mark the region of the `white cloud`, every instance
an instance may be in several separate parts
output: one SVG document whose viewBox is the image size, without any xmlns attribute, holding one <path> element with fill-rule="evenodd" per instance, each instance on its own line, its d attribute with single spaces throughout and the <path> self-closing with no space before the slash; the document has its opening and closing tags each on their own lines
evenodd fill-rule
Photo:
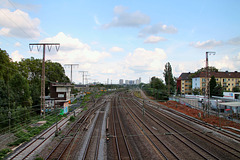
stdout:
<svg viewBox="0 0 240 160">
<path fill-rule="evenodd" d="M 122 48 L 118 47 L 114 46 L 116 47 L 112 47 L 110 50 L 110 52 L 123 52 L 125 50 Z"/>
<path fill-rule="evenodd" d="M 41 42 L 49 42 L 60 43 L 60 49 L 57 53 L 54 48 L 53 46 L 51 52 L 46 55 L 46 56 L 52 60 L 57 61 L 64 64 L 67 63 L 95 63 L 105 58 L 110 56 L 110 54 L 106 52 L 101 52 L 96 50 L 92 50 L 90 46 L 87 44 L 82 43 L 79 39 L 75 38 L 73 38 L 69 35 L 66 35 L 62 32 L 61 32 L 56 35 L 56 36 L 42 40 Z"/>
<path fill-rule="evenodd" d="M 39 9 L 40 7 L 40 5 L 26 4 L 22 4 L 15 2 L 14 1 L 14 4 L 12 0 L 11 1 L 7 0 L 1 0 L 0 3 L 0 5 L 2 8 L 15 9 L 17 8 L 23 10 L 35 11 Z"/>
<path fill-rule="evenodd" d="M 15 50 L 17 51 L 14 51 L 11 55 L 11 57 L 13 61 L 17 61 L 17 62 L 21 61 L 22 58 L 24 58 L 23 55 L 19 54 L 19 51 Z"/>
<path fill-rule="evenodd" d="M 230 59 L 228 55 L 225 55 L 225 56 L 221 58 L 222 59 L 216 61 L 212 61 L 210 65 L 213 66 L 214 66 L 218 69 L 222 71 L 226 71 L 226 70 L 230 71 L 234 71 L 239 69 L 240 63 L 240 61 L 234 61 L 231 59 Z M 240 54 L 238 54 L 239 59 L 240 58 Z"/>
<path fill-rule="evenodd" d="M 1 30 L 0 35 L 10 37 L 29 38 L 36 38 L 40 36 L 40 32 L 38 28 L 40 24 L 40 20 L 37 18 L 32 19 L 27 13 L 20 10 L 19 9 L 13 12 L 7 9 L 0 9 L 0 10 L 2 14 L 0 14 L 0 28 L 1 26 L 0 32 Z"/>
<path fill-rule="evenodd" d="M 162 76 L 162 72 L 164 68 L 164 66 L 166 62 L 166 54 L 163 49 L 157 48 L 153 50 L 147 50 L 143 48 L 136 48 L 133 52 L 128 54 L 127 56 L 122 59 L 118 59 L 113 61 L 107 61 L 92 63 L 82 63 L 78 66 L 83 70 L 89 71 L 90 76 L 91 80 L 89 81 L 93 81 L 93 79 L 97 79 L 97 81 L 106 82 L 109 77 L 109 82 L 110 84 L 112 79 L 114 83 L 118 83 L 119 78 L 120 79 L 125 79 L 134 80 L 140 77 L 142 77 L 143 82 L 148 82 L 149 77 L 156 76 Z M 76 82 L 82 82 L 82 75 L 78 73 L 79 74 L 74 74 L 73 79 Z M 68 70 L 67 75 L 69 75 L 70 71 L 69 72 Z M 84 65 L 84 64 L 88 64 L 89 65 Z"/>
<path fill-rule="evenodd" d="M 142 29 L 139 33 L 139 37 L 144 37 L 148 35 L 155 35 L 161 33 L 163 33 L 174 34 L 178 32 L 177 28 L 176 28 L 173 26 L 168 26 L 164 24 L 158 23 L 159 24 L 151 25 L 147 26 Z"/>
<path fill-rule="evenodd" d="M 237 56 L 237 60 L 240 61 L 240 51 Z"/>
<path fill-rule="evenodd" d="M 116 6 L 114 9 L 115 16 L 111 22 L 107 24 L 104 24 L 103 27 L 104 28 L 106 29 L 112 27 L 138 27 L 142 25 L 149 24 L 150 22 L 150 17 L 138 11 L 132 13 L 126 12 L 126 7 L 120 6 Z"/>
<path fill-rule="evenodd" d="M 235 45 L 240 45 L 240 36 L 233 38 L 228 41 L 228 44 Z"/>
<path fill-rule="evenodd" d="M 196 47 L 195 48 L 210 49 L 214 48 L 214 47 L 223 45 L 223 42 L 222 41 L 210 40 L 206 40 L 208 41 L 200 42 L 201 41 L 196 42 L 192 42 L 191 41 L 190 46 Z"/>
<path fill-rule="evenodd" d="M 101 24 L 98 19 L 97 16 L 94 16 L 94 20 L 97 25 L 101 25 Z"/>
<path fill-rule="evenodd" d="M 20 47 L 21 45 L 21 43 L 20 42 L 16 42 L 15 45 L 16 47 Z"/>
<path fill-rule="evenodd" d="M 156 47 L 154 51 L 147 50 L 143 48 L 136 48 L 133 53 L 129 53 L 127 57 L 125 59 L 125 63 L 129 69 L 133 70 L 135 72 L 141 72 L 156 71 L 163 70 L 165 61 L 167 56 L 163 49 L 157 48 Z"/>
<path fill-rule="evenodd" d="M 145 39 L 144 43 L 157 43 L 161 41 L 165 41 L 167 40 L 163 37 L 157 36 L 150 36 L 146 39 Z"/>
</svg>

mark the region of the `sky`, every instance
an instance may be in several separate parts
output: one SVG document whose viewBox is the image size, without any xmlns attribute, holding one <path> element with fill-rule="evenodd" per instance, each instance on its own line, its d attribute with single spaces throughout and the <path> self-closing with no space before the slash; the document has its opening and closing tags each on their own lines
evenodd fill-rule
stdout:
<svg viewBox="0 0 240 160">
<path fill-rule="evenodd" d="M 221 71 L 240 71 L 240 0 L 196 0 L 192 1 L 186 0 L 171 0 L 167 1 L 159 0 L 150 0 L 146 1 L 132 0 L 110 0 L 100 1 L 94 0 L 90 1 L 84 0 L 60 0 L 56 1 L 46 0 L 0 0 L 0 48 L 7 51 L 13 61 L 19 61 L 23 58 L 28 58 L 32 57 L 42 59 L 43 53 L 42 48 L 36 46 L 28 48 L 30 43 L 60 43 L 59 51 L 55 46 L 47 47 L 46 52 L 46 60 L 61 63 L 65 70 L 66 74 L 70 79 L 70 67 L 66 64 L 79 64 L 73 67 L 73 82 L 78 83 L 82 83 L 82 73 L 78 71 L 87 71 L 88 82 L 114 83 L 115 84 L 119 83 L 119 79 L 130 80 L 135 80 L 141 77 L 142 82 L 148 83 L 150 78 L 154 76 L 158 77 L 164 80 L 163 73 L 167 61 L 171 64 L 173 76 L 178 78 L 182 72 L 194 72 L 206 65 L 206 52 L 215 52 L 215 54 L 208 54 L 209 61 L 209 65 L 215 67 Z"/>
</svg>

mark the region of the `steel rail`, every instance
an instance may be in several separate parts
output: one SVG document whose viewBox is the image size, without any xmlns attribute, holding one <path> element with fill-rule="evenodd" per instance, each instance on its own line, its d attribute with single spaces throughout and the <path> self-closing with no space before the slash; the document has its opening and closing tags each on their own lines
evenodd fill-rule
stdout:
<svg viewBox="0 0 240 160">
<path fill-rule="evenodd" d="M 120 119 L 119 113 L 117 107 L 118 109 L 117 105 L 115 109 L 116 109 L 116 110 L 117 117 L 119 124 L 121 132 L 123 136 L 124 141 L 126 145 L 127 151 L 130 159 L 132 160 L 133 158 L 130 151 L 126 137 L 124 136 L 123 125 Z"/>
<path fill-rule="evenodd" d="M 165 117 L 171 121 L 178 124 L 179 125 L 188 130 L 186 127 L 186 126 L 194 130 L 195 131 L 197 131 L 192 133 L 195 134 L 200 137 L 212 144 L 227 152 L 233 155 L 238 158 L 240 158 L 240 156 L 239 156 L 234 153 L 233 153 L 230 151 L 215 143 L 202 136 L 201 134 L 196 134 L 200 132 L 200 131 L 194 128 L 187 124 L 184 124 L 184 125 L 178 122 L 177 123 L 177 119 L 172 117 L 170 119 L 167 115 L 160 112 L 155 108 L 151 108 L 153 109 L 158 113 Z M 213 137 L 208 136 L 210 135 L 204 135 L 213 140 L 214 140 L 222 145 L 226 146 L 226 147 L 231 149 L 239 153 L 240 153 L 240 151 L 239 151 L 236 149 L 220 141 Z"/>
<path fill-rule="evenodd" d="M 204 148 L 199 145 L 188 138 L 172 127 L 165 122 L 161 120 L 157 117 L 147 110 L 146 111 L 146 115 L 163 128 L 170 133 L 170 132 L 167 128 L 162 125 L 163 124 L 184 138 L 199 148 L 203 151 L 205 152 L 216 159 L 220 159 L 208 151 Z M 188 144 L 182 140 L 177 136 L 174 134 L 172 134 L 172 135 L 188 147 L 193 151 L 200 156 L 205 159 L 209 159 L 206 157 L 205 157 L 197 151 L 194 149 Z M 136 106 L 141 110 L 141 109 L 137 104 Z M 160 121 L 162 124 L 161 124 L 157 121 Z"/>
<path fill-rule="evenodd" d="M 125 104 L 125 106 L 128 106 L 124 109 L 128 108 L 131 112 L 131 113 L 128 111 L 127 111 L 136 124 L 138 125 L 145 135 L 155 147 L 159 152 L 166 160 L 168 159 L 166 155 L 164 154 L 162 150 L 158 148 L 157 144 L 155 144 L 151 138 L 147 135 L 142 127 L 141 127 L 133 116 L 134 115 L 144 126 L 161 144 L 167 149 L 169 153 L 171 153 L 174 157 L 176 159 L 181 159 L 177 157 L 175 153 L 174 153 L 158 138 L 146 124 L 135 114 L 129 105 L 125 100 L 123 97 L 124 101 L 123 101 Z"/>
<path fill-rule="evenodd" d="M 74 131 L 76 131 L 73 136 L 73 137 L 70 138 L 69 142 L 67 142 L 67 145 L 65 145 L 64 149 L 61 151 L 57 159 L 60 159 L 63 155 L 72 142 L 79 131 L 79 127 L 80 129 L 92 113 L 94 113 L 97 108 L 100 107 L 101 103 L 100 105 L 94 108 L 92 108 L 86 111 L 86 112 L 82 117 L 78 119 L 76 123 L 74 123 L 74 124 L 67 132 L 64 136 L 65 137 L 69 135 L 72 131 L 75 128 L 73 127 L 77 127 L 78 128 Z M 57 149 L 61 146 L 59 145 L 63 144 L 64 140 L 66 140 L 64 137 L 57 145 L 48 155 L 45 159 L 45 160 L 50 159 L 50 157 L 54 154 L 52 153 L 57 152 Z M 81 123 L 79 126 L 78 123 Z"/>
<path fill-rule="evenodd" d="M 31 147 L 31 145 L 35 143 L 35 142 L 39 140 L 39 138 L 37 138 L 30 143 L 25 146 L 22 150 L 18 152 L 12 157 L 10 157 L 10 160 L 11 160 L 17 157 L 18 156 L 27 149 Z M 53 133 L 52 133 L 41 142 L 25 156 L 21 159 L 25 159 L 39 147 L 55 133 L 54 131 Z M 54 123 L 51 127 L 46 130 L 41 134 L 38 136 L 36 137 L 41 137 L 45 135 L 49 132 L 50 132 L 50 130 L 54 128 L 55 127 L 56 127 Z M 64 119 L 65 121 L 65 118 L 61 120 L 57 123 L 61 123 Z M 66 125 L 67 121 L 63 123 L 60 127 L 62 127 L 65 123 Z"/>
</svg>

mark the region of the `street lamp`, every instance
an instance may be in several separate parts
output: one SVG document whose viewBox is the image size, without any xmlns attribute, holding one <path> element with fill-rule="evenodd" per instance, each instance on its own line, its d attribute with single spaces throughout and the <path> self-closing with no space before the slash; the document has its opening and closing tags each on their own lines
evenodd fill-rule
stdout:
<svg viewBox="0 0 240 160">
<path fill-rule="evenodd" d="M 205 83 L 205 88 L 204 101 L 205 103 L 204 116 L 206 115 L 206 111 L 208 108 L 208 116 L 209 114 L 209 108 L 210 100 L 209 102 L 210 94 L 210 88 L 208 84 L 208 55 L 212 55 L 210 54 L 214 55 L 217 53 L 215 52 L 208 51 L 207 53 L 206 51 L 206 68 Z M 207 106 L 206 97 L 208 94 L 208 104 Z"/>
</svg>

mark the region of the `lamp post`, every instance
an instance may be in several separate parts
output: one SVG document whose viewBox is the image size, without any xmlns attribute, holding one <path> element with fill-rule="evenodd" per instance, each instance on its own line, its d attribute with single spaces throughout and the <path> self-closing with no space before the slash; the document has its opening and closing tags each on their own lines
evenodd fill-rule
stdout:
<svg viewBox="0 0 240 160">
<path fill-rule="evenodd" d="M 206 110 L 208 110 L 208 116 L 209 114 L 209 108 L 210 100 L 209 102 L 210 94 L 210 88 L 208 84 L 208 55 L 212 55 L 210 54 L 215 55 L 216 53 L 217 52 L 212 52 L 208 51 L 207 53 L 206 51 L 206 68 L 205 83 L 205 87 L 204 102 L 205 102 L 204 107 L 205 105 L 204 112 L 204 117 L 206 114 Z M 208 102 L 207 104 L 206 97 L 208 94 Z"/>
</svg>

